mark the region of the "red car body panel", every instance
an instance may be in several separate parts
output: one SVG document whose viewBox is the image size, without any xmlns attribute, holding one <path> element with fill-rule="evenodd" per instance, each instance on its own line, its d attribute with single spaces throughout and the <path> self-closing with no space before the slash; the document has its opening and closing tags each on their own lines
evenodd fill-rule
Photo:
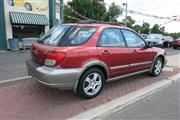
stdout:
<svg viewBox="0 0 180 120">
<path fill-rule="evenodd" d="M 174 40 L 173 42 L 172 40 L 172 45 L 176 47 L 180 47 L 180 40 Z"/>
</svg>

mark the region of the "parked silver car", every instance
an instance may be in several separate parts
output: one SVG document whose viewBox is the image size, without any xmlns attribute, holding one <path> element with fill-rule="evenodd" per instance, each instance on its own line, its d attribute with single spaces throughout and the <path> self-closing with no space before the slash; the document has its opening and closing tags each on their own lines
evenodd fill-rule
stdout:
<svg viewBox="0 0 180 120">
<path fill-rule="evenodd" d="M 167 47 L 168 48 L 172 46 L 171 42 L 175 39 L 174 38 L 170 36 L 164 36 L 164 40 L 163 41 L 164 47 Z"/>
<path fill-rule="evenodd" d="M 164 39 L 162 34 L 150 34 L 147 38 L 146 40 L 147 42 L 152 44 L 152 45 L 156 47 L 160 47 L 163 48 L 164 47 L 163 42 Z"/>
</svg>

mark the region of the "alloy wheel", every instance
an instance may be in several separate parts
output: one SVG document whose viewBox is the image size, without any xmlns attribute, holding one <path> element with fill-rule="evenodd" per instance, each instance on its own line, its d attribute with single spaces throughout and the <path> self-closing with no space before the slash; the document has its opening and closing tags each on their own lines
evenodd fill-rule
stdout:
<svg viewBox="0 0 180 120">
<path fill-rule="evenodd" d="M 161 59 L 158 59 L 154 67 L 156 67 L 154 69 L 154 73 L 157 75 L 159 75 L 162 69 L 162 63 Z"/>
<path fill-rule="evenodd" d="M 100 90 L 102 85 L 102 76 L 98 73 L 94 73 L 96 72 L 89 74 L 85 79 L 83 84 L 83 88 L 85 93 L 90 96 L 97 94 Z"/>
</svg>

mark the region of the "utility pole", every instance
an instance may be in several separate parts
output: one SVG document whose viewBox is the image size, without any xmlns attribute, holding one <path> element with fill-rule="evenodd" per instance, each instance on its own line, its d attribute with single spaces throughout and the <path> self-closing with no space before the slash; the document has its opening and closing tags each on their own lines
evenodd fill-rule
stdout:
<svg viewBox="0 0 180 120">
<path fill-rule="evenodd" d="M 60 22 L 61 20 L 60 24 L 63 24 L 64 22 L 64 0 L 60 0 Z"/>
<path fill-rule="evenodd" d="M 127 17 L 128 7 L 128 3 L 127 2 L 122 4 L 124 5 L 122 6 L 125 6 L 125 10 L 126 14 L 125 17 L 126 25 L 127 27 L 127 21 L 128 23 Z"/>
<path fill-rule="evenodd" d="M 50 24 L 50 28 L 54 27 L 56 24 L 56 0 L 49 0 L 49 18 Z"/>
</svg>

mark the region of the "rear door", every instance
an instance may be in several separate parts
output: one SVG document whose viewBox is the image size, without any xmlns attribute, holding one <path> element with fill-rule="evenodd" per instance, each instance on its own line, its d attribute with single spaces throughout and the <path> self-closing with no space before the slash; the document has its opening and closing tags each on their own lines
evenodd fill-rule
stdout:
<svg viewBox="0 0 180 120">
<path fill-rule="evenodd" d="M 120 31 L 120 29 L 114 28 L 108 28 L 103 31 L 100 37 L 98 45 L 99 56 L 101 61 L 102 61 L 106 64 L 107 64 L 110 69 L 110 77 L 114 77 L 125 74 L 129 72 L 130 56 L 130 52 L 128 48 L 127 48 L 124 40 L 122 35 Z"/>
<path fill-rule="evenodd" d="M 129 30 L 123 29 L 121 30 L 126 41 L 131 54 L 130 65 L 130 72 L 135 72 L 147 69 L 150 69 L 154 56 L 154 54 L 151 48 L 146 48 L 145 41 L 134 32 Z"/>
</svg>

